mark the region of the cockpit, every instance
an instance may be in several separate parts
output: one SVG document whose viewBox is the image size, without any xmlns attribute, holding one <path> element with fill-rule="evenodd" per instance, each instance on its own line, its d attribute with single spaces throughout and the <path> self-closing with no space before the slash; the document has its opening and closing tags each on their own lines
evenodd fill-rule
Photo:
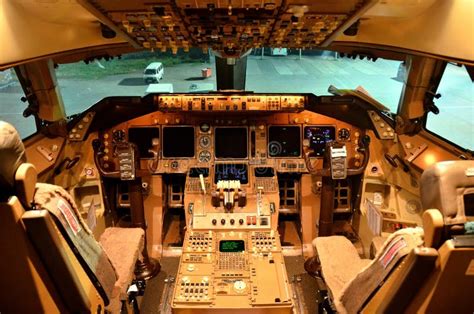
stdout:
<svg viewBox="0 0 474 314">
<path fill-rule="evenodd" d="M 7 43 L 0 57 L 0 250 L 8 257 L 0 262 L 0 283 L 9 290 L 0 295 L 0 313 L 18 312 L 77 313 L 359 313 L 388 312 L 471 313 L 474 309 L 470 296 L 474 283 L 474 137 L 473 50 L 467 43 L 474 33 L 464 25 L 473 21 L 472 6 L 466 1 L 353 0 L 349 1 L 240 0 L 112 1 L 107 0 L 9 1 L 0 2 L 0 32 Z"/>
</svg>

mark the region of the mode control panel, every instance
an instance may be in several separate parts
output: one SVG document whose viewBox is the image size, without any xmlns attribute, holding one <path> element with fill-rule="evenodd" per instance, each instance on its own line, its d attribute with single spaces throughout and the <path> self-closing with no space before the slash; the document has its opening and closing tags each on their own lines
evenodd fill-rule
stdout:
<svg viewBox="0 0 474 314">
<path fill-rule="evenodd" d="M 298 112 L 304 110 L 305 100 L 306 96 L 298 95 L 220 95 L 210 95 L 168 94 L 166 95 L 159 95 L 155 96 L 155 102 L 159 110 L 166 111 L 196 111 L 219 112 L 225 111 L 229 112 L 244 111 L 279 111 Z"/>
</svg>

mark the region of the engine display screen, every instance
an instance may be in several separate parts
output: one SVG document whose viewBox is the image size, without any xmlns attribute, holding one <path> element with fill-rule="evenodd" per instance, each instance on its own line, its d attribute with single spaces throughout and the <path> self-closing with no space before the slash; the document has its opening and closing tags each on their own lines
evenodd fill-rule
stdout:
<svg viewBox="0 0 474 314">
<path fill-rule="evenodd" d="M 309 139 L 310 143 L 310 148 L 314 150 L 314 153 L 311 154 L 310 157 L 323 157 L 326 147 L 326 143 L 329 142 L 334 141 L 335 137 L 335 127 L 331 126 L 306 126 L 304 129 L 304 138 Z"/>
<path fill-rule="evenodd" d="M 239 164 L 233 163 L 231 164 L 216 164 L 215 167 L 214 182 L 216 183 L 220 180 L 239 180 L 241 184 L 248 184 L 248 169 L 246 164 Z"/>
<path fill-rule="evenodd" d="M 300 126 L 270 126 L 269 129 L 268 152 L 271 157 L 300 157 L 301 152 Z"/>
<path fill-rule="evenodd" d="M 155 146 L 159 145 L 160 131 L 159 127 L 132 127 L 134 128 L 129 128 L 128 132 L 129 142 L 133 143 L 137 146 L 139 153 L 139 158 L 153 158 L 154 155 L 148 151 Z"/>
<path fill-rule="evenodd" d="M 189 177 L 194 178 L 198 178 L 202 173 L 203 177 L 209 177 L 209 168 L 199 167 L 201 168 L 190 168 L 189 171 Z"/>
<path fill-rule="evenodd" d="M 247 158 L 248 135 L 247 128 L 241 127 L 218 128 L 215 128 L 215 158 Z"/>
<path fill-rule="evenodd" d="M 194 127 L 188 126 L 180 127 L 163 127 L 163 157 L 194 157 L 195 151 L 195 140 Z"/>
<path fill-rule="evenodd" d="M 275 175 L 275 173 L 274 168 L 270 167 L 256 167 L 254 170 L 255 177 L 274 177 Z"/>
<path fill-rule="evenodd" d="M 219 243 L 219 252 L 228 252 L 232 253 L 241 252 L 245 251 L 245 244 L 244 240 L 221 240 Z"/>
</svg>

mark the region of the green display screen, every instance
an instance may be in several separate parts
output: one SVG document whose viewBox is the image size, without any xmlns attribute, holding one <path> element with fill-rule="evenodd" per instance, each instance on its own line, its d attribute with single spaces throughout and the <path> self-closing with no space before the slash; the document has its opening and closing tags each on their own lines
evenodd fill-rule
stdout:
<svg viewBox="0 0 474 314">
<path fill-rule="evenodd" d="M 221 240 L 219 243 L 219 251 L 222 252 L 241 252 L 245 250 L 245 245 L 244 240 Z"/>
</svg>

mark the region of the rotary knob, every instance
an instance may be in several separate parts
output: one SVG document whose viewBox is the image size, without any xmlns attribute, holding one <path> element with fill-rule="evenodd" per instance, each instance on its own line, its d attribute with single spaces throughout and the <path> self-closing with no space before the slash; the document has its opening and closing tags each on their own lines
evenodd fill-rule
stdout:
<svg viewBox="0 0 474 314">
<path fill-rule="evenodd" d="M 234 219 L 230 219 L 230 224 L 233 225 L 234 225 L 235 221 Z"/>
<path fill-rule="evenodd" d="M 216 219 L 212 219 L 212 221 L 211 221 L 213 225 L 216 225 L 217 224 L 217 220 Z"/>
</svg>

